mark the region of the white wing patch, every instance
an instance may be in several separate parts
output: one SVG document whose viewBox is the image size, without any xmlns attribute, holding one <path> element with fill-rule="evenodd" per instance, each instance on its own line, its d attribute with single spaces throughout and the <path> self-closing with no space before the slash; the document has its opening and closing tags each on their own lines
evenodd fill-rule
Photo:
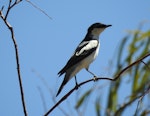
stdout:
<svg viewBox="0 0 150 116">
<path fill-rule="evenodd" d="M 88 41 L 82 41 L 84 42 L 80 43 L 78 47 L 84 46 L 86 44 L 90 42 Z"/>
<path fill-rule="evenodd" d="M 98 46 L 98 41 L 96 40 L 91 40 L 90 42 L 89 40 L 87 45 L 83 47 L 80 51 L 76 52 L 76 56 L 82 55 L 81 54 L 85 51 L 87 51 Z M 86 43 L 88 42 L 85 43 L 83 44 L 87 44 Z"/>
</svg>

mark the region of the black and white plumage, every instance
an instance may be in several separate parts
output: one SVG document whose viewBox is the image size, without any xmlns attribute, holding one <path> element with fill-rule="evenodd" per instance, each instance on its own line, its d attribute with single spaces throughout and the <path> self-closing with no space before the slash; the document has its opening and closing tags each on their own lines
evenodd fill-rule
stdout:
<svg viewBox="0 0 150 116">
<path fill-rule="evenodd" d="M 96 23 L 92 25 L 88 28 L 88 31 L 85 37 L 81 42 L 76 49 L 74 53 L 67 63 L 58 73 L 59 77 L 60 76 L 65 73 L 65 76 L 63 81 L 56 95 L 57 97 L 61 91 L 66 83 L 72 78 L 75 77 L 76 80 L 76 75 L 80 70 L 84 68 L 90 73 L 95 76 L 93 73 L 88 70 L 89 69 L 89 65 L 93 62 L 98 54 L 100 45 L 99 38 L 100 33 L 106 28 L 111 26 L 112 25 L 107 25 L 99 23 Z M 76 83 L 77 85 L 77 82 Z"/>
</svg>

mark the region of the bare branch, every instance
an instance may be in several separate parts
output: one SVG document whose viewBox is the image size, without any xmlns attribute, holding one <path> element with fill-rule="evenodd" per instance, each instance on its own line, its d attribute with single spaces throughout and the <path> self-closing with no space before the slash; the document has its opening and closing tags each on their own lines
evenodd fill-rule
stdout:
<svg viewBox="0 0 150 116">
<path fill-rule="evenodd" d="M 36 5 L 31 2 L 30 0 L 25 0 L 29 3 L 35 8 L 41 12 L 45 15 L 51 20 L 53 19 L 43 10 Z"/>
<path fill-rule="evenodd" d="M 15 5 L 17 5 L 19 2 L 21 2 L 22 0 L 17 0 L 12 4 L 12 0 L 9 0 L 9 4 L 6 12 L 6 14 L 4 19 L 7 20 L 8 15 L 10 11 Z M 12 5 L 11 4 L 12 4 Z"/>
<path fill-rule="evenodd" d="M 24 113 L 25 116 L 27 116 L 27 112 L 25 104 L 24 94 L 23 89 L 21 76 L 20 69 L 19 56 L 17 43 L 14 35 L 14 31 L 12 26 L 8 23 L 6 19 L 7 19 L 8 14 L 11 8 L 16 5 L 18 2 L 15 3 L 15 5 L 14 3 L 12 7 L 10 6 L 11 4 L 11 0 L 10 0 L 9 5 L 9 7 L 7 11 L 6 16 L 3 15 L 2 11 L 0 11 L 0 16 L 2 20 L 3 20 L 5 24 L 8 28 L 9 29 L 11 34 L 11 38 L 13 42 L 14 45 L 16 58 L 17 70 L 19 82 L 20 91 L 21 95 L 21 99 Z"/>
<path fill-rule="evenodd" d="M 149 56 L 150 56 L 150 52 L 149 54 L 147 54 L 141 58 L 132 63 L 120 71 L 116 77 L 115 78 L 101 77 L 97 77 L 96 80 L 106 80 L 115 81 L 119 78 L 120 78 L 121 75 L 127 70 L 133 66 L 139 63 L 144 59 Z M 56 107 L 68 97 L 80 86 L 81 86 L 89 82 L 94 81 L 95 81 L 95 77 L 91 79 L 90 79 L 79 84 L 78 87 L 76 86 L 71 90 L 57 102 L 48 112 L 43 115 L 46 116 L 50 114 Z"/>
<path fill-rule="evenodd" d="M 6 13 L 5 20 L 7 19 L 8 13 L 9 13 L 12 0 L 9 0 L 9 3 L 8 8 Z"/>
<path fill-rule="evenodd" d="M 0 11 L 1 13 L 3 11 L 4 7 L 3 5 Z M 0 15 L 1 15 L 1 14 L 0 13 Z"/>
<path fill-rule="evenodd" d="M 150 53 L 148 53 L 148 54 L 144 56 L 136 61 L 132 63 L 128 66 L 122 70 L 120 72 L 112 81 L 116 81 L 121 75 L 121 74 L 136 64 L 137 64 L 147 57 L 150 56 Z"/>
<path fill-rule="evenodd" d="M 5 20 L 7 19 L 8 13 L 9 13 L 12 0 L 9 0 L 9 3 L 8 8 L 6 13 Z"/>
<path fill-rule="evenodd" d="M 12 8 L 13 7 L 22 1 L 23 0 L 17 0 L 9 7 Z"/>
</svg>

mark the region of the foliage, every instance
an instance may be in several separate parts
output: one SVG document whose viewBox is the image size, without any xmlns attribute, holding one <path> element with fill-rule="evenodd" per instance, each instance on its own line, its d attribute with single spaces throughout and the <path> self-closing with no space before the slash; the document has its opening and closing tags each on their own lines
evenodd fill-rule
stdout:
<svg viewBox="0 0 150 116">
<path fill-rule="evenodd" d="M 150 59 L 148 56 L 148 58 L 127 70 L 117 81 L 113 82 L 111 82 L 111 84 L 108 91 L 109 91 L 106 106 L 105 115 L 112 115 L 119 116 L 123 114 L 126 109 L 130 107 L 130 106 L 134 101 L 139 99 L 147 89 L 150 89 Z M 146 54 L 150 53 L 150 30 L 143 32 L 139 29 L 140 30 L 133 31 L 129 31 L 128 35 L 122 39 L 119 48 L 117 52 L 117 58 L 113 58 L 113 62 L 116 62 L 116 66 L 115 69 L 116 69 L 113 74 L 113 78 L 114 77 L 125 67 L 129 65 Z M 119 99 L 123 98 L 122 97 L 122 95 L 118 93 L 120 92 L 118 91 L 129 91 L 131 95 L 127 96 L 129 100 L 125 99 L 124 98 L 124 103 L 119 103 Z M 133 111 L 132 114 L 136 113 L 136 115 L 145 115 L 149 113 L 150 113 L 150 108 L 147 107 L 139 110 L 142 110 L 137 112 Z M 95 109 L 97 116 L 98 116 L 102 113 L 100 109 L 101 104 L 97 101 L 97 97 L 95 100 Z M 88 93 L 90 94 L 85 94 L 91 90 L 89 90 L 78 100 L 77 104 L 81 105 L 77 107 L 79 108 L 85 101 L 83 103 L 83 98 L 87 98 L 92 92 Z M 127 77 L 129 81 L 127 82 L 126 86 L 128 86 L 127 88 L 130 88 L 130 90 L 125 89 L 121 89 L 121 88 L 124 83 L 123 79 Z M 150 98 L 146 99 L 150 102 Z M 82 104 L 81 102 L 82 99 Z"/>
</svg>

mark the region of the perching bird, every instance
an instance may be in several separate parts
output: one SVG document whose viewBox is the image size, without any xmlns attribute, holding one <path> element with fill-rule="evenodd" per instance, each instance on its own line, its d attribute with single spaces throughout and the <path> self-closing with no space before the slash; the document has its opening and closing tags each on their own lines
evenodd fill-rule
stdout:
<svg viewBox="0 0 150 116">
<path fill-rule="evenodd" d="M 63 81 L 56 95 L 56 97 L 57 97 L 63 88 L 66 83 L 72 78 L 75 77 L 76 86 L 78 85 L 77 82 L 76 78 L 76 74 L 82 69 L 84 68 L 96 78 L 96 77 L 93 73 L 89 71 L 89 65 L 94 61 L 98 54 L 100 45 L 99 38 L 100 33 L 104 31 L 106 28 L 111 26 L 112 25 L 107 25 L 100 23 L 94 23 L 96 24 L 92 24 L 88 29 L 87 33 L 85 37 L 81 42 L 76 49 L 74 53 L 67 63 L 58 73 L 59 77 L 60 76 L 65 73 L 65 76 Z"/>
</svg>

